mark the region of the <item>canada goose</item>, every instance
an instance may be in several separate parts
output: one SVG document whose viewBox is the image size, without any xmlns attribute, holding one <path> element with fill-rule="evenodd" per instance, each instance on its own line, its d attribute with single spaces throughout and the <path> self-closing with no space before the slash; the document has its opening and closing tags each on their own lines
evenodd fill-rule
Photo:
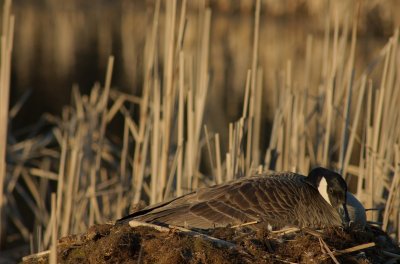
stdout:
<svg viewBox="0 0 400 264">
<path fill-rule="evenodd" d="M 116 223 L 126 223 L 132 219 L 152 223 L 161 223 L 200 229 L 207 229 L 256 221 L 261 223 L 265 223 L 274 228 L 280 228 L 286 226 L 292 226 L 318 228 L 343 225 L 347 226 L 350 220 L 346 205 L 347 185 L 341 175 L 330 170 L 319 167 L 310 171 L 308 177 L 296 173 L 286 172 L 278 172 L 267 175 L 249 177 L 219 185 L 201 189 L 166 202 L 147 207 L 142 210 L 120 219 Z"/>
</svg>

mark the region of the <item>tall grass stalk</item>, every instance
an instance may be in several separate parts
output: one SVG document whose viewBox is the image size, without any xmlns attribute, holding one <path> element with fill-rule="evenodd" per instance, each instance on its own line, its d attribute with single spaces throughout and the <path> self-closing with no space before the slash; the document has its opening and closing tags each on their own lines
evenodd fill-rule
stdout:
<svg viewBox="0 0 400 264">
<path fill-rule="evenodd" d="M 5 204 L 8 202 L 5 197 L 4 193 L 4 189 L 6 181 L 6 175 L 7 171 L 6 164 L 6 152 L 9 114 L 9 105 L 10 83 L 11 57 L 13 45 L 14 27 L 14 17 L 11 12 L 11 7 L 12 3 L 11 0 L 5 0 L 3 7 L 3 14 L 1 38 L 1 46 L 0 77 L 0 249 L 5 243 L 5 231 L 7 228 L 5 221 Z"/>
</svg>

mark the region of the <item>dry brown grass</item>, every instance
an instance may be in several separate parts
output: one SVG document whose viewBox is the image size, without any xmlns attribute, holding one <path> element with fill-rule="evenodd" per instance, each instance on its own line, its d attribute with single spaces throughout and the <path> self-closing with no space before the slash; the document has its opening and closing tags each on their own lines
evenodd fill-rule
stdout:
<svg viewBox="0 0 400 264">
<path fill-rule="evenodd" d="M 187 1 L 165 1 L 155 1 L 145 40 L 142 94 L 138 97 L 111 89 L 114 58 L 110 56 L 104 84 L 95 84 L 89 95 L 81 94 L 78 87 L 73 87 L 71 104 L 65 107 L 61 117 L 46 115 L 20 139 L 9 134 L 7 155 L 9 162 L 5 171 L 5 155 L 8 101 L 3 96 L 8 86 L 9 67 L 12 42 L 3 40 L 8 45 L 1 62 L 1 109 L 0 167 L 4 173 L 0 175 L 0 200 L 0 209 L 7 210 L 7 221 L 0 220 L 0 228 L 10 230 L 1 237 L 9 242 L 16 238 L 30 241 L 32 253 L 53 247 L 57 237 L 83 232 L 91 225 L 117 219 L 127 213 L 128 208 L 141 202 L 155 203 L 190 191 L 197 188 L 269 170 L 288 170 L 307 174 L 311 166 L 322 165 L 342 172 L 352 190 L 367 208 L 380 208 L 379 212 L 368 212 L 368 219 L 381 225 L 391 236 L 399 240 L 400 213 L 399 209 L 400 139 L 400 93 L 398 49 L 399 34 L 397 29 L 372 64 L 360 69 L 356 66 L 358 7 L 354 7 L 351 16 L 342 16 L 334 4 L 327 12 L 323 45 L 317 45 L 311 35 L 302 46 L 306 47 L 305 61 L 281 61 L 285 67 L 277 74 L 275 86 L 270 90 L 264 89 L 263 74 L 259 62 L 259 55 L 265 47 L 259 47 L 260 29 L 260 0 L 256 5 L 254 17 L 252 59 L 248 66 L 246 82 L 242 84 L 243 111 L 238 121 L 226 124 L 229 134 L 226 154 L 222 148 L 220 135 L 204 127 L 205 114 L 213 114 L 213 109 L 208 109 L 207 100 L 210 90 L 210 42 L 212 10 L 204 5 L 197 6 L 196 15 L 187 15 Z M 261 149 L 260 144 L 263 110 L 262 94 L 267 92 L 274 104 L 271 135 L 267 149 Z M 115 137 L 109 130 L 117 120 L 123 120 L 123 132 Z M 188 34 L 196 34 L 198 41 L 188 48 L 185 41 Z M 210 161 L 213 176 L 208 176 L 201 163 Z M 196 30 L 184 30 L 189 22 L 196 25 Z M 303 72 L 303 79 L 296 79 L 295 71 Z M 26 209 L 33 219 L 24 220 Z M 379 79 L 379 84 L 372 81 L 372 76 Z M 53 192 L 57 195 L 49 202 Z"/>
</svg>

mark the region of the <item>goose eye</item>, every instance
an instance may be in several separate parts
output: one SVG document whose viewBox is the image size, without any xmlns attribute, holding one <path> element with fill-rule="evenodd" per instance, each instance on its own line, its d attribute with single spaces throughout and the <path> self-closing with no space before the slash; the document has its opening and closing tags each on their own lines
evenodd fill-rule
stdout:
<svg viewBox="0 0 400 264">
<path fill-rule="evenodd" d="M 329 193 L 332 194 L 334 193 L 332 192 L 334 192 L 332 188 L 329 188 Z"/>
</svg>

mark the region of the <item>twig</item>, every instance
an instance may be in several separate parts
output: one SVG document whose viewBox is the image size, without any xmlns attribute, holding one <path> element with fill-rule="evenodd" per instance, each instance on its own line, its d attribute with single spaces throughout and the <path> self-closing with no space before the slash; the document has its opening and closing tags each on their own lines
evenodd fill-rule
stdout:
<svg viewBox="0 0 400 264">
<path fill-rule="evenodd" d="M 22 262 L 27 262 L 27 261 L 36 259 L 48 256 L 50 254 L 50 250 L 45 250 L 47 251 L 44 251 L 37 253 L 26 256 L 22 258 Z"/>
<path fill-rule="evenodd" d="M 300 229 L 296 227 L 288 227 L 290 228 L 286 228 L 279 230 L 273 231 L 270 233 L 281 235 L 283 235 L 296 232 L 300 231 Z"/>
<path fill-rule="evenodd" d="M 329 248 L 327 244 L 325 242 L 320 236 L 319 239 L 320 242 L 323 246 L 331 258 L 336 264 L 340 264 L 340 263 L 336 258 L 333 253 Z"/>
<path fill-rule="evenodd" d="M 232 228 L 236 228 L 246 226 L 256 224 L 260 222 L 258 221 L 250 221 L 252 222 L 248 222 L 232 226 L 230 227 Z"/>
<path fill-rule="evenodd" d="M 367 248 L 374 247 L 376 244 L 373 242 L 369 243 L 368 243 L 356 246 L 342 250 L 336 250 L 334 253 L 334 255 L 338 255 L 350 253 L 356 251 L 362 250 Z"/>
<path fill-rule="evenodd" d="M 135 220 L 131 220 L 128 224 L 132 227 L 141 227 L 139 226 L 149 227 L 161 232 L 169 232 L 173 230 L 177 230 L 185 234 L 195 237 L 204 239 L 216 244 L 216 245 L 231 248 L 236 248 L 238 247 L 234 244 L 217 238 L 200 233 L 182 227 L 170 225 L 167 227 L 162 226 L 149 223 L 147 223 Z"/>
<path fill-rule="evenodd" d="M 316 230 L 313 230 L 308 228 L 304 228 L 301 230 L 316 237 L 321 238 L 322 238 L 323 234 L 320 232 Z"/>
</svg>

